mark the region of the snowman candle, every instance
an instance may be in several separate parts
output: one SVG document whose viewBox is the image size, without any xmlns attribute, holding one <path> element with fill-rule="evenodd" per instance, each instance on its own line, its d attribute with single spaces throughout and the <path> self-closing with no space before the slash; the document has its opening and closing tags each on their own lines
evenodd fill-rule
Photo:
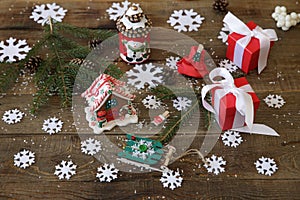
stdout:
<svg viewBox="0 0 300 200">
<path fill-rule="evenodd" d="M 149 33 L 151 29 L 151 22 L 143 12 L 143 11 L 138 4 L 133 4 L 125 13 L 125 14 L 118 19 L 116 24 L 119 32 L 119 41 L 120 57 L 126 62 L 132 64 L 141 63 L 148 59 L 150 55 L 150 50 L 149 46 L 150 38 Z"/>
</svg>

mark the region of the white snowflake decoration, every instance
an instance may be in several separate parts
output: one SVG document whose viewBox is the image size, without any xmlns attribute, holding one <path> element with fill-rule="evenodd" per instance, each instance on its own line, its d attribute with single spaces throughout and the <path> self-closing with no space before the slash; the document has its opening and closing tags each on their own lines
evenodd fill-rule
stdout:
<svg viewBox="0 0 300 200">
<path fill-rule="evenodd" d="M 101 145 L 100 141 L 96 140 L 92 138 L 90 138 L 86 140 L 81 142 L 81 151 L 86 154 L 90 155 L 94 155 L 95 154 L 101 150 Z"/>
<path fill-rule="evenodd" d="M 49 19 L 51 18 L 55 24 L 55 22 L 62 22 L 62 20 L 64 17 L 67 11 L 55 3 L 50 4 L 48 3 L 49 4 L 36 5 L 34 10 L 33 11 L 31 17 L 30 15 L 30 19 L 32 19 L 43 26 L 50 23 Z"/>
<path fill-rule="evenodd" d="M 63 123 L 62 121 L 55 117 L 51 118 L 48 118 L 50 119 L 44 120 L 44 121 L 42 129 L 43 130 L 51 135 L 55 133 L 57 133 L 61 131 Z"/>
<path fill-rule="evenodd" d="M 32 151 L 26 150 L 25 149 L 21 151 L 14 155 L 14 165 L 20 168 L 23 168 L 24 169 L 30 166 L 34 163 L 35 163 L 35 153 L 31 152 Z"/>
<path fill-rule="evenodd" d="M 236 147 L 235 148 L 240 145 L 243 141 L 242 137 L 241 136 L 238 131 L 235 131 L 229 130 L 227 131 L 226 131 L 221 135 L 223 143 L 224 143 L 224 145 L 232 147 Z"/>
<path fill-rule="evenodd" d="M 17 109 L 12 109 L 14 110 L 9 110 L 4 112 L 2 119 L 5 123 L 10 124 L 14 124 L 20 122 L 24 115 L 24 113 Z"/>
<path fill-rule="evenodd" d="M 25 58 L 27 54 L 31 49 L 27 44 L 26 40 L 18 40 L 14 38 L 10 37 L 7 41 L 6 39 L 7 45 L 2 40 L 0 43 L 0 62 L 4 62 L 5 61 L 11 63 L 17 61 L 16 57 L 19 60 L 21 60 Z"/>
<path fill-rule="evenodd" d="M 191 10 L 178 10 L 180 11 L 174 10 L 174 11 L 167 22 L 168 23 L 172 26 L 179 32 L 183 31 L 185 32 L 190 31 L 188 32 L 194 31 L 198 31 L 198 29 L 202 23 L 205 18 L 200 16 L 198 13 L 193 11 L 193 9 L 189 9 Z"/>
<path fill-rule="evenodd" d="M 175 57 L 171 56 L 167 58 L 166 59 L 166 65 L 172 69 L 177 70 L 177 63 L 180 59 L 180 57 Z"/>
<path fill-rule="evenodd" d="M 215 173 L 213 174 L 217 175 L 222 172 L 225 172 L 225 168 L 224 167 L 222 167 L 226 165 L 226 161 L 224 161 L 222 157 L 218 157 L 214 155 L 213 154 L 210 158 L 206 158 L 206 164 L 205 162 L 204 166 L 210 174 L 211 173 Z"/>
<path fill-rule="evenodd" d="M 222 42 L 226 44 L 227 45 L 228 45 L 227 40 L 228 40 L 228 36 L 231 32 L 229 29 L 227 24 L 223 24 L 223 26 L 220 32 L 219 31 L 219 36 L 217 38 L 221 40 L 222 40 Z"/>
<path fill-rule="evenodd" d="M 105 11 L 109 14 L 109 15 L 110 18 L 108 19 L 113 20 L 115 21 L 124 14 L 129 7 L 129 6 L 131 3 L 126 0 L 124 2 L 118 3 L 113 3 L 111 7 Z M 121 5 L 122 3 L 122 7 Z"/>
<path fill-rule="evenodd" d="M 182 184 L 183 179 L 178 171 L 169 170 L 165 170 L 162 174 L 160 181 L 163 185 L 163 187 L 167 187 L 173 190 L 176 188 L 181 187 L 181 182 Z"/>
<path fill-rule="evenodd" d="M 177 97 L 177 99 L 171 101 L 173 101 L 173 107 L 177 109 L 179 111 L 183 111 L 187 110 L 187 108 L 191 106 L 192 101 L 186 97 Z"/>
<path fill-rule="evenodd" d="M 110 164 L 110 165 L 105 163 L 103 166 L 98 168 L 98 172 L 96 176 L 98 179 L 99 177 L 100 182 L 110 182 L 118 177 L 117 176 L 119 170 L 115 168 L 114 164 Z"/>
<path fill-rule="evenodd" d="M 148 63 L 150 64 L 140 65 L 135 65 L 135 67 L 126 73 L 128 78 L 128 84 L 129 84 L 137 88 L 137 89 L 141 89 L 144 88 L 144 85 L 147 84 L 149 85 L 149 88 L 154 88 L 159 85 L 158 84 L 163 82 L 163 78 L 162 74 L 163 72 L 161 67 L 154 66 L 152 63 Z"/>
<path fill-rule="evenodd" d="M 61 163 L 55 166 L 55 170 L 54 174 L 58 176 L 60 180 L 61 179 L 65 179 L 69 180 L 71 177 L 72 176 L 76 174 L 76 171 L 77 165 L 76 165 L 71 161 L 67 161 L 69 162 L 62 160 Z"/>
<path fill-rule="evenodd" d="M 133 157 L 137 157 L 142 159 L 144 160 L 148 158 L 146 157 L 153 155 L 155 152 L 153 148 L 152 142 L 143 140 L 140 140 L 140 141 L 132 146 L 133 151 L 132 154 Z M 141 152 L 139 148 L 142 145 L 146 145 L 147 147 L 147 151 L 143 152 Z"/>
<path fill-rule="evenodd" d="M 271 94 L 270 94 L 264 99 L 265 103 L 269 106 L 268 107 L 280 108 L 286 103 L 285 101 L 282 97 L 282 96 L 275 94 L 277 95 Z"/>
<path fill-rule="evenodd" d="M 157 100 L 157 97 L 153 95 L 148 95 L 147 97 L 142 100 L 142 102 L 146 108 L 151 109 L 155 109 L 159 108 L 160 104 L 161 106 L 161 101 Z"/>
<path fill-rule="evenodd" d="M 274 160 L 274 159 L 262 157 L 260 158 L 254 163 L 258 172 L 259 173 L 261 174 L 270 176 L 277 171 L 278 168 L 275 161 Z"/>
<path fill-rule="evenodd" d="M 220 60 L 219 65 L 220 67 L 225 68 L 231 73 L 236 71 L 238 68 L 238 66 L 237 66 L 231 61 L 227 59 L 225 59 L 221 61 Z"/>
</svg>

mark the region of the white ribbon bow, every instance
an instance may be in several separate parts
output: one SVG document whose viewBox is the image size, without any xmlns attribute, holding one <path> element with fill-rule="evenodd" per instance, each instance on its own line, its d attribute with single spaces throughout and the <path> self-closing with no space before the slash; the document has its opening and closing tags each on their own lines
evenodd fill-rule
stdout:
<svg viewBox="0 0 300 200">
<path fill-rule="evenodd" d="M 243 22 L 230 12 L 228 12 L 224 18 L 222 22 L 226 23 L 230 31 L 246 36 L 236 41 L 240 45 L 236 45 L 234 55 L 234 63 L 238 65 L 241 69 L 242 65 L 243 57 L 244 50 L 251 40 L 252 37 L 259 39 L 260 47 L 258 62 L 258 73 L 260 74 L 266 66 L 267 64 L 267 60 L 270 48 L 270 41 L 277 41 L 278 39 L 275 30 L 271 29 L 263 29 L 257 25 L 255 29 L 251 30 Z"/>
<path fill-rule="evenodd" d="M 218 110 L 215 110 L 205 99 L 208 92 L 214 88 L 220 88 L 221 92 L 221 98 L 227 94 L 232 93 L 236 98 L 236 109 L 241 115 L 245 117 L 246 126 L 232 129 L 233 130 L 244 132 L 260 134 L 276 136 L 280 136 L 277 132 L 271 128 L 265 125 L 261 124 L 253 124 L 254 118 L 254 107 L 251 95 L 247 92 L 253 92 L 253 91 L 249 84 L 243 86 L 238 88 L 235 86 L 233 77 L 231 75 L 226 69 L 222 68 L 216 68 L 210 72 L 209 77 L 212 82 L 212 84 L 204 86 L 201 91 L 202 101 L 204 108 L 213 113 L 216 114 L 218 121 Z M 217 77 L 222 77 L 224 80 L 217 81 L 213 80 Z"/>
</svg>

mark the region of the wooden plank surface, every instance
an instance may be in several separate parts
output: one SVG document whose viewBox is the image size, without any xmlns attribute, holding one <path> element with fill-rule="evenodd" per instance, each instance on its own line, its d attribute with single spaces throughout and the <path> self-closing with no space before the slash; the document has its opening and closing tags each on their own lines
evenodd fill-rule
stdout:
<svg viewBox="0 0 300 200">
<path fill-rule="evenodd" d="M 223 156 L 227 163 L 226 172 L 216 176 L 207 173 L 199 159 L 195 156 L 187 156 L 171 164 L 170 168 L 175 169 L 180 168 L 184 179 L 182 187 L 173 191 L 163 188 L 159 180 L 161 174 L 157 172 L 145 173 L 137 173 L 121 172 L 118 179 L 110 183 L 100 183 L 96 177 L 97 168 L 103 164 L 97 159 L 81 153 L 80 144 L 83 135 L 78 135 L 74 124 L 73 113 L 68 109 L 60 109 L 58 97 L 53 97 L 36 117 L 29 114 L 30 105 L 35 89 L 28 79 L 20 77 L 15 86 L 0 98 L 0 117 L 7 110 L 17 107 L 26 113 L 22 123 L 12 125 L 8 125 L 1 121 L 0 126 L 0 199 L 300 199 L 300 147 L 299 131 L 300 127 L 300 29 L 299 25 L 286 32 L 276 28 L 275 22 L 270 16 L 276 5 L 286 5 L 289 11 L 300 13 L 300 3 L 296 0 L 247 0 L 243 1 L 229 0 L 230 4 L 228 9 L 245 22 L 251 20 L 265 28 L 274 28 L 278 34 L 279 40 L 272 49 L 268 62 L 268 66 L 261 75 L 257 75 L 256 71 L 249 73 L 247 78 L 261 100 L 269 94 L 281 94 L 287 103 L 280 109 L 269 108 L 262 100 L 255 122 L 271 126 L 279 132 L 280 137 L 242 134 L 244 141 L 237 149 L 224 146 L 220 138 L 209 155 Z M 158 0 L 148 1 L 143 0 L 138 2 L 153 21 L 155 27 L 171 28 L 166 22 L 171 13 L 176 9 L 194 9 L 206 18 L 198 32 L 186 33 L 190 37 L 203 44 L 216 62 L 225 57 L 226 47 L 217 37 L 222 25 L 223 14 L 215 12 L 211 6 L 212 0 L 170 0 L 162 1 Z M 42 36 L 42 28 L 29 18 L 34 5 L 49 2 L 44 0 L 37 1 L 33 0 L 2 0 L 0 6 L 0 41 L 5 40 L 11 36 L 27 40 L 31 46 Z M 114 22 L 109 20 L 106 10 L 115 0 L 72 0 L 68 1 L 56 0 L 55 2 L 69 10 L 63 22 L 83 27 L 94 28 L 115 28 Z M 54 166 L 62 160 L 72 159 L 78 166 L 77 174 L 68 181 L 60 181 L 54 174 Z M 36 163 L 25 170 L 15 167 L 13 163 L 13 155 L 23 148 L 29 149 L 36 153 Z M 254 165 L 255 160 L 262 156 L 271 157 L 276 160 L 279 170 L 271 177 L 258 174 Z M 41 128 L 44 120 L 51 116 L 56 116 L 64 121 L 63 131 L 58 134 L 50 136 L 43 132 Z M 190 148 L 200 148 L 206 135 L 205 127 L 201 125 Z M 122 135 L 122 131 L 118 128 L 113 131 L 101 136 L 95 136 L 87 129 L 85 137 L 107 137 L 113 140 Z M 167 54 L 163 54 L 159 51 L 153 50 L 151 61 L 163 63 Z M 177 133 L 187 140 L 194 137 L 187 125 L 186 131 Z M 161 35 L 161 41 L 167 43 L 168 35 Z M 204 120 L 204 115 L 200 112 L 200 120 Z M 120 62 L 120 66 L 126 66 Z M 141 112 L 142 118 L 145 113 Z"/>
</svg>

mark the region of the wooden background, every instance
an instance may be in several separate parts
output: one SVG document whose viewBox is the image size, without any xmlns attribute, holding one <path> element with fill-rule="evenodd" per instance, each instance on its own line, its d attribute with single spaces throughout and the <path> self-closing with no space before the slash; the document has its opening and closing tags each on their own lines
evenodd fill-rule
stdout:
<svg viewBox="0 0 300 200">
<path fill-rule="evenodd" d="M 183 169 L 183 176 L 184 180 L 182 187 L 174 190 L 164 189 L 159 181 L 160 173 L 155 172 L 143 174 L 127 173 L 122 173 L 119 178 L 111 183 L 100 183 L 95 176 L 97 167 L 102 164 L 93 157 L 83 155 L 80 150 L 80 139 L 73 125 L 72 113 L 67 109 L 60 109 L 58 99 L 54 97 L 50 102 L 36 118 L 32 117 L 28 114 L 28 109 L 32 99 L 33 87 L 24 85 L 21 79 L 13 88 L 0 98 L 0 116 L 7 110 L 17 107 L 27 114 L 21 123 L 13 125 L 7 125 L 0 120 L 0 199 L 300 199 L 300 140 L 299 136 L 300 118 L 300 38 L 300 25 L 292 28 L 287 32 L 277 29 L 271 15 L 275 6 L 280 5 L 286 5 L 289 12 L 293 11 L 300 12 L 300 3 L 295 0 L 229 0 L 230 4 L 227 8 L 245 22 L 252 20 L 265 28 L 274 28 L 278 34 L 279 40 L 273 47 L 268 63 L 267 69 L 259 76 L 255 70 L 246 76 L 261 100 L 270 93 L 282 95 L 287 103 L 280 109 L 268 108 L 266 104 L 262 102 L 255 121 L 271 126 L 279 132 L 280 137 L 272 137 L 243 134 L 244 142 L 237 149 L 225 147 L 220 139 L 209 155 L 222 155 L 227 162 L 226 172 L 216 176 L 207 173 L 205 169 L 197 167 L 201 162 L 195 157 L 188 157 L 174 163 L 169 167 Z M 213 58 L 225 58 L 226 46 L 217 39 L 218 32 L 221 28 L 224 15 L 216 12 L 211 8 L 212 0 L 201 0 L 197 1 L 187 0 L 155 0 L 138 2 L 153 21 L 153 26 L 171 28 L 166 22 L 174 9 L 193 9 L 206 18 L 198 32 L 187 33 L 187 35 L 204 44 L 209 53 L 215 52 Z M 43 0 L 1 0 L 0 7 L 0 40 L 5 40 L 11 36 L 22 39 L 27 39 L 30 45 L 34 44 L 42 34 L 40 25 L 29 19 L 34 4 L 49 3 Z M 115 1 L 111 0 L 56 0 L 56 3 L 69 10 L 63 22 L 83 27 L 96 28 L 115 28 L 115 23 L 109 20 L 105 11 Z M 64 159 L 71 159 L 78 165 L 77 174 L 68 181 L 61 181 L 53 174 L 55 165 Z M 27 148 L 36 153 L 36 163 L 27 169 L 23 170 L 13 166 L 13 155 L 23 148 Z M 277 172 L 271 177 L 258 174 L 253 163 L 261 156 L 274 158 L 279 168 Z M 41 130 L 43 120 L 51 116 L 58 116 L 65 122 L 62 132 L 51 137 Z M 193 147 L 197 147 L 197 143 L 193 143 Z"/>
</svg>

